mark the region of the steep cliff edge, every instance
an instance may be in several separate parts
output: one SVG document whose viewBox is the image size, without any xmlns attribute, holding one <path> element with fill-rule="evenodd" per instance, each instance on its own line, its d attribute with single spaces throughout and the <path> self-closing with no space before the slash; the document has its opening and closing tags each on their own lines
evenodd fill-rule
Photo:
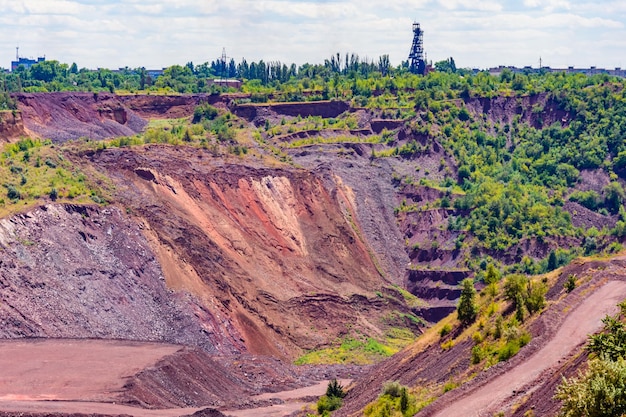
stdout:
<svg viewBox="0 0 626 417">
<path fill-rule="evenodd" d="M 16 139 L 27 134 L 24 125 L 21 112 L 17 111 L 0 111 L 0 143 L 7 142 L 11 142 Z"/>
<path fill-rule="evenodd" d="M 202 149 L 160 146 L 127 149 L 110 149 L 88 155 L 89 163 L 108 173 L 115 183 L 117 198 L 141 222 L 162 267 L 169 287 L 191 293 L 225 324 L 229 322 L 242 336 L 242 340 L 249 352 L 291 358 L 306 350 L 319 348 L 355 332 L 380 339 L 391 326 L 417 328 L 405 315 L 412 312 L 402 297 L 381 274 L 352 216 L 352 203 L 339 192 L 329 192 L 320 179 L 310 172 L 291 168 L 270 169 L 257 166 L 225 162 Z"/>
</svg>

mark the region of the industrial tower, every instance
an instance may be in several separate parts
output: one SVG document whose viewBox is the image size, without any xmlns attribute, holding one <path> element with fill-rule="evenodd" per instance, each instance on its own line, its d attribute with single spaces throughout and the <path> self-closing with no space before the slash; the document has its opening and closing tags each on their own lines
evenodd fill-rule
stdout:
<svg viewBox="0 0 626 417">
<path fill-rule="evenodd" d="M 424 75 L 426 69 L 426 65 L 424 57 L 423 40 L 423 31 L 421 30 L 420 23 L 414 22 L 413 25 L 413 31 L 414 35 L 411 50 L 409 54 L 409 62 L 410 66 L 409 68 L 411 72 L 417 74 Z"/>
</svg>

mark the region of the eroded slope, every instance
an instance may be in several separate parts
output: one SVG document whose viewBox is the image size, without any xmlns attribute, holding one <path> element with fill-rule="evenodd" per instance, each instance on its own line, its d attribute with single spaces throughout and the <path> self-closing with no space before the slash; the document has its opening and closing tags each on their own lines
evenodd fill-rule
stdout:
<svg viewBox="0 0 626 417">
<path fill-rule="evenodd" d="M 91 163 L 108 173 L 117 184 L 117 194 L 123 204 L 141 221 L 163 268 L 170 287 L 192 293 L 227 326 L 237 328 L 248 350 L 255 353 L 292 357 L 306 349 L 321 347 L 354 331 L 381 338 L 390 326 L 415 327 L 405 316 L 410 311 L 399 292 L 393 290 L 377 268 L 375 259 L 360 235 L 352 200 L 338 190 L 329 192 L 320 179 L 312 173 L 292 168 L 271 169 L 224 162 L 203 149 L 159 146 L 128 149 L 111 149 L 87 155 Z"/>
<path fill-rule="evenodd" d="M 0 220 L 0 246 L 2 253 L 0 264 L 0 284 L 3 290 L 0 295 L 1 328 L 0 335 L 4 338 L 39 337 L 70 338 L 96 338 L 163 341 L 199 346 L 211 352 L 239 352 L 243 347 L 236 332 L 229 336 L 227 332 L 215 330 L 221 325 L 210 311 L 185 294 L 173 292 L 167 288 L 160 266 L 141 230 L 116 207 L 103 208 L 65 205 L 47 205 L 22 214 Z"/>
</svg>

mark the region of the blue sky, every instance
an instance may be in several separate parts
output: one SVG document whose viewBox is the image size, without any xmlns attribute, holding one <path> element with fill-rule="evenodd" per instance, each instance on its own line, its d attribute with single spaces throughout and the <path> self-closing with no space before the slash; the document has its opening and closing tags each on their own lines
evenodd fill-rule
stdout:
<svg viewBox="0 0 626 417">
<path fill-rule="evenodd" d="M 374 58 L 388 53 L 394 66 L 406 60 L 412 39 L 411 24 L 416 19 L 425 31 L 424 44 L 429 60 L 437 61 L 452 56 L 460 67 L 486 68 L 494 65 L 538 66 L 540 56 L 543 64 L 555 67 L 626 67 L 626 1 L 554 0 L 281 0 L 151 0 L 0 0 L 0 67 L 8 68 L 18 45 L 22 57 L 34 57 L 39 55 L 88 68 L 148 67 L 159 68 L 191 61 L 197 64 L 216 59 L 225 47 L 228 55 L 238 62 L 242 59 L 318 64 L 335 52 L 354 52 L 363 57 Z"/>
</svg>

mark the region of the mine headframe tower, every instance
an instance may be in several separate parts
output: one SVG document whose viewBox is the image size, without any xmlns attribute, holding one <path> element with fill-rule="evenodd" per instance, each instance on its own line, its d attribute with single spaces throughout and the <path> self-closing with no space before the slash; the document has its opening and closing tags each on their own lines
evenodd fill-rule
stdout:
<svg viewBox="0 0 626 417">
<path fill-rule="evenodd" d="M 420 23 L 414 22 L 413 25 L 413 34 L 414 34 L 412 46 L 409 55 L 409 68 L 412 73 L 417 74 L 424 75 L 426 68 L 426 63 L 424 58 L 423 37 L 423 32 L 420 26 Z"/>
</svg>

